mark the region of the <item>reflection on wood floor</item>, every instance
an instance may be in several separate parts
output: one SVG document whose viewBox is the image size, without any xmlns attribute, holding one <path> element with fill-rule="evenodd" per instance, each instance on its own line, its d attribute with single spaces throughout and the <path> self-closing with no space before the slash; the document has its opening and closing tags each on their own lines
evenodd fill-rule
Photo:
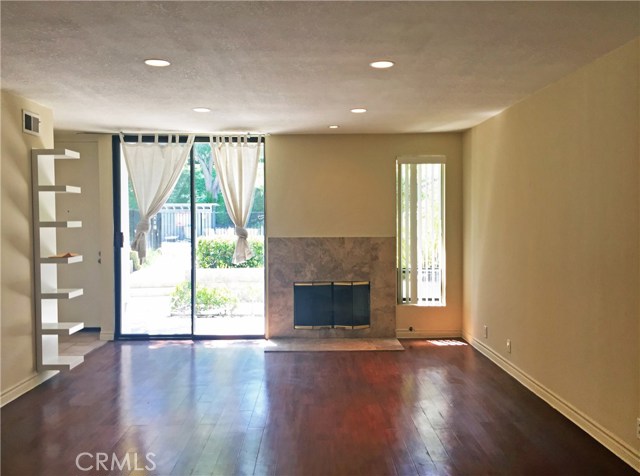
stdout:
<svg viewBox="0 0 640 476">
<path fill-rule="evenodd" d="M 134 475 L 229 475 L 262 474 L 302 476 L 351 475 L 572 475 L 635 475 L 635 471 L 467 345 L 439 345 L 425 340 L 403 341 L 406 352 L 264 353 L 264 341 L 201 341 L 109 342 L 87 356 L 85 364 L 59 375 L 2 408 L 2 476 Z"/>
</svg>

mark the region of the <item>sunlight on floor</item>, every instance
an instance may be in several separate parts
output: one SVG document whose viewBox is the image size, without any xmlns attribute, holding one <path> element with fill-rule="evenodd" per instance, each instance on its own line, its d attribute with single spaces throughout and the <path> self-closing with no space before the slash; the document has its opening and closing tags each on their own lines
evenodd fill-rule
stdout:
<svg viewBox="0 0 640 476">
<path fill-rule="evenodd" d="M 428 339 L 427 342 L 437 346 L 466 346 L 469 345 L 465 342 L 460 340 L 450 339 Z"/>
</svg>

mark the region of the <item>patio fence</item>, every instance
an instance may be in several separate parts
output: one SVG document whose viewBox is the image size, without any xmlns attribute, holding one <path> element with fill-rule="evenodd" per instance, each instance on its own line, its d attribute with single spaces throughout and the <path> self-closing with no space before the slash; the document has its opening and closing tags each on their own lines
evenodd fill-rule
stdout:
<svg viewBox="0 0 640 476">
<path fill-rule="evenodd" d="M 418 274 L 418 299 L 423 302 L 436 303 L 440 302 L 442 286 L 442 274 L 440 268 L 422 268 L 415 270 Z M 408 302 L 407 296 L 411 295 L 411 269 L 402 267 L 400 275 L 401 302 Z"/>
<path fill-rule="evenodd" d="M 162 208 L 150 221 L 150 229 L 147 235 L 147 245 L 152 249 L 158 249 L 163 242 L 190 241 L 191 235 L 190 204 L 165 204 Z M 216 204 L 196 204 L 195 222 L 196 226 L 196 237 L 207 236 L 235 236 L 233 227 L 226 226 L 220 228 L 216 227 L 216 214 L 227 212 L 223 210 L 216 212 Z M 139 221 L 139 210 L 129 210 L 130 238 L 131 243 L 135 234 L 135 229 Z M 264 212 L 253 212 L 251 216 L 263 224 Z M 250 236 L 262 234 L 262 228 L 247 229 Z"/>
</svg>

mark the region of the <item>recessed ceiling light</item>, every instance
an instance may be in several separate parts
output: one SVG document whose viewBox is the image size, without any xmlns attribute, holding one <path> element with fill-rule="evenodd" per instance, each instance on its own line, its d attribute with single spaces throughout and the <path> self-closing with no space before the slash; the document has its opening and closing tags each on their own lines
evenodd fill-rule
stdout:
<svg viewBox="0 0 640 476">
<path fill-rule="evenodd" d="M 331 125 L 327 127 L 330 129 L 336 129 L 340 127 L 337 125 Z"/>
<path fill-rule="evenodd" d="M 165 67 L 170 65 L 171 64 L 169 61 L 161 59 L 148 59 L 144 61 L 145 65 L 156 67 Z"/>
<path fill-rule="evenodd" d="M 193 108 L 193 111 L 201 113 L 206 113 L 211 112 L 211 109 L 204 107 L 197 107 Z"/>
<path fill-rule="evenodd" d="M 393 67 L 395 64 L 394 62 L 387 60 L 378 60 L 380 61 L 375 61 L 369 64 L 372 68 L 381 69 L 385 69 Z"/>
<path fill-rule="evenodd" d="M 350 112 L 358 114 L 367 112 L 367 109 L 363 108 L 355 108 L 350 110 L 352 111 Z"/>
</svg>

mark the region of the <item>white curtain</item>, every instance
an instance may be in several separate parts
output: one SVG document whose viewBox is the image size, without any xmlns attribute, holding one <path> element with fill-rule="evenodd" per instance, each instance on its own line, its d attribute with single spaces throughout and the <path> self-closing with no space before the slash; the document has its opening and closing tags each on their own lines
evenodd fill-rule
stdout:
<svg viewBox="0 0 640 476">
<path fill-rule="evenodd" d="M 140 135 L 137 143 L 128 143 L 124 141 L 124 135 L 120 134 L 121 142 L 127 167 L 139 208 L 140 220 L 136 227 L 135 235 L 131 245 L 132 250 L 137 251 L 141 262 L 146 256 L 146 237 L 150 227 L 150 221 L 162 207 L 171 194 L 180 175 L 194 140 L 194 135 L 189 135 L 186 143 L 180 143 L 178 136 L 169 136 L 168 142 L 158 142 L 158 135 L 155 135 L 155 141 L 151 143 L 143 143 Z"/>
<path fill-rule="evenodd" d="M 211 144 L 215 169 L 218 177 L 225 205 L 228 213 L 235 226 L 235 233 L 238 237 L 233 258 L 233 264 L 239 264 L 251 258 L 253 254 L 247 242 L 248 233 L 246 227 L 252 209 L 255 185 L 260 152 L 261 141 L 259 137 L 257 142 L 249 142 L 247 136 L 235 140 L 231 138 L 211 140 Z"/>
</svg>

